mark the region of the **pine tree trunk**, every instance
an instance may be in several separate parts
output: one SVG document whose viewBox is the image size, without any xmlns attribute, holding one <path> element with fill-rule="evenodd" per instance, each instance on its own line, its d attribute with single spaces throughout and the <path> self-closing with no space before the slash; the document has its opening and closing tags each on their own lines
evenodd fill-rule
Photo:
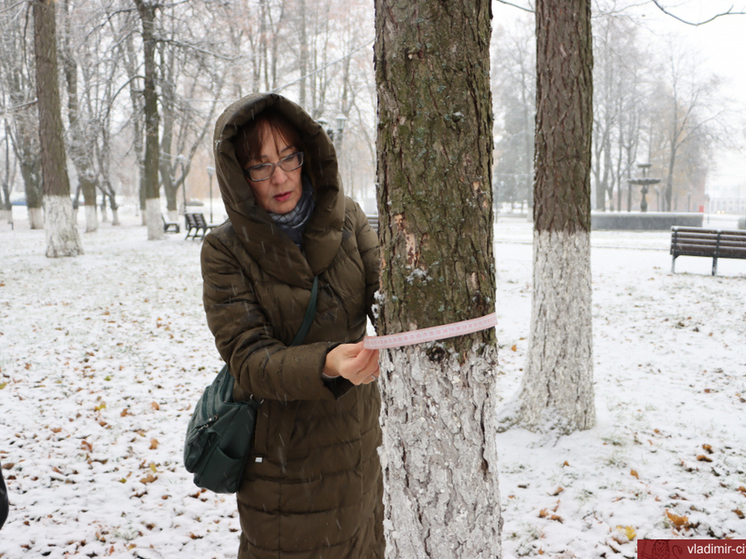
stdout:
<svg viewBox="0 0 746 559">
<path fill-rule="evenodd" d="M 382 260 L 379 329 L 380 334 L 396 333 L 484 316 L 495 311 L 491 170 L 492 164 L 492 123 L 489 81 L 490 4 L 488 0 L 415 0 L 405 3 L 388 0 L 376 0 L 376 77 L 379 104 L 378 151 L 378 199 Z M 494 374 L 498 357 L 493 329 L 476 334 L 381 352 L 382 425 L 385 433 L 382 454 L 385 488 L 387 557 L 413 559 L 436 557 L 473 559 L 501 557 L 500 538 L 501 524 L 493 402 Z"/>
<path fill-rule="evenodd" d="M 79 235 L 73 219 L 69 180 L 67 172 L 58 77 L 55 11 L 55 3 L 50 0 L 34 0 L 33 5 L 36 76 L 36 88 L 38 101 L 42 172 L 44 193 L 45 225 L 48 257 L 75 256 L 82 253 Z"/>
<path fill-rule="evenodd" d="M 590 0 L 538 0 L 536 4 L 537 52 L 537 117 L 534 222 L 533 295 L 528 357 L 520 397 L 520 422 L 530 429 L 561 434 L 592 427 L 595 423 L 592 350 L 590 244 L 591 215 L 590 206 L 590 181 L 592 109 L 592 48 Z"/>
</svg>

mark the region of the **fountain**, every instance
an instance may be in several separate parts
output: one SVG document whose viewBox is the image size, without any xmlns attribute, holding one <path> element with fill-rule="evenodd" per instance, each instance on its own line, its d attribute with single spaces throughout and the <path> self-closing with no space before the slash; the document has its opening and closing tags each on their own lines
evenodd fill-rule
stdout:
<svg viewBox="0 0 746 559">
<path fill-rule="evenodd" d="M 640 212 L 647 212 L 648 203 L 647 205 L 646 196 L 651 186 L 659 183 L 662 179 L 652 178 L 648 177 L 648 173 L 651 166 L 650 162 L 636 165 L 641 169 L 643 177 L 635 179 L 628 179 L 628 185 L 637 185 L 641 186 L 641 194 L 642 196 L 640 204 Z"/>
<path fill-rule="evenodd" d="M 628 212 L 592 212 L 591 219 L 591 227 L 595 230 L 669 230 L 673 226 L 702 227 L 703 214 L 690 212 L 648 212 L 648 203 L 646 197 L 651 187 L 659 183 L 661 179 L 648 177 L 651 163 L 637 164 L 643 177 L 627 180 L 630 187 L 628 193 Z M 632 186 L 641 186 L 641 193 L 640 212 L 631 212 L 631 196 Z"/>
</svg>

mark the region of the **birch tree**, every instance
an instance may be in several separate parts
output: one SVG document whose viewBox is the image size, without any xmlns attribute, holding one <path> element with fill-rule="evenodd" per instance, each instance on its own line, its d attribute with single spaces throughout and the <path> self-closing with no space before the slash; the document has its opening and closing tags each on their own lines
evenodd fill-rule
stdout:
<svg viewBox="0 0 746 559">
<path fill-rule="evenodd" d="M 517 420 L 529 429 L 563 434 L 595 425 L 592 349 L 590 242 L 591 217 L 590 202 L 590 178 L 592 126 L 592 48 L 590 0 L 538 0 L 536 4 L 537 66 L 537 96 L 535 184 L 534 190 L 533 292 L 527 363 L 518 399 Z"/>
<path fill-rule="evenodd" d="M 41 149 L 41 160 L 44 191 L 44 217 L 48 257 L 75 256 L 82 253 L 78 231 L 74 223 L 63 136 L 57 57 L 55 10 L 55 3 L 51 0 L 34 0 L 33 5 L 37 101 L 39 113 L 39 133 Z"/>
<path fill-rule="evenodd" d="M 379 331 L 385 335 L 481 317 L 495 311 L 492 190 L 490 182 L 492 161 L 492 123 L 489 81 L 490 4 L 489 0 L 412 0 L 407 2 L 376 0 L 375 66 L 379 108 L 377 147 L 378 200 L 382 259 Z M 458 557 L 471 559 L 500 557 L 500 504 L 494 430 L 493 397 L 497 352 L 494 329 L 435 343 L 381 351 L 384 494 L 388 558 Z"/>
</svg>

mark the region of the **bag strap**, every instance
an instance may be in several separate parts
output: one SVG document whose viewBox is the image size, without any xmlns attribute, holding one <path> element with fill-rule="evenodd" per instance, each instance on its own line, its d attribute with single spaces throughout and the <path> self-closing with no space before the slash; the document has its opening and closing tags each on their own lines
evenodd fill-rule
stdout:
<svg viewBox="0 0 746 559">
<path fill-rule="evenodd" d="M 303 342 L 309 331 L 314 317 L 316 313 L 316 308 L 318 288 L 318 276 L 315 275 L 311 292 L 311 297 L 302 323 L 293 340 L 290 345 L 293 346 L 299 345 Z"/>
</svg>

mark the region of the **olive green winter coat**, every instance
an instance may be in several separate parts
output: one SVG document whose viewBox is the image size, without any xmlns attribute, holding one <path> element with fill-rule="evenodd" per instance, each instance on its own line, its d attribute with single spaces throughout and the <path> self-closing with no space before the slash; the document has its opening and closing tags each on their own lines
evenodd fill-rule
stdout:
<svg viewBox="0 0 746 559">
<path fill-rule="evenodd" d="M 269 94 L 246 97 L 229 107 L 216 123 L 214 142 L 217 176 L 230 221 L 206 235 L 202 251 L 203 297 L 208 323 L 219 351 L 236 380 L 234 399 L 241 400 L 251 395 L 264 400 L 258 414 L 254 446 L 237 499 L 242 530 L 239 558 L 343 559 L 383 558 L 382 499 L 381 469 L 377 449 L 381 441 L 378 386 L 374 383 L 355 387 L 347 379 L 323 380 L 322 373 L 327 352 L 338 344 L 359 341 L 365 335 L 366 321 L 378 283 L 378 242 L 359 206 L 342 194 L 334 148 L 326 133 L 299 106 L 280 96 Z M 256 203 L 235 156 L 233 142 L 237 128 L 269 106 L 279 109 L 302 134 L 306 159 L 302 169 L 314 186 L 315 209 L 305 229 L 301 251 Z M 303 346 L 288 347 L 303 320 L 314 276 L 319 276 L 317 312 Z"/>
</svg>

